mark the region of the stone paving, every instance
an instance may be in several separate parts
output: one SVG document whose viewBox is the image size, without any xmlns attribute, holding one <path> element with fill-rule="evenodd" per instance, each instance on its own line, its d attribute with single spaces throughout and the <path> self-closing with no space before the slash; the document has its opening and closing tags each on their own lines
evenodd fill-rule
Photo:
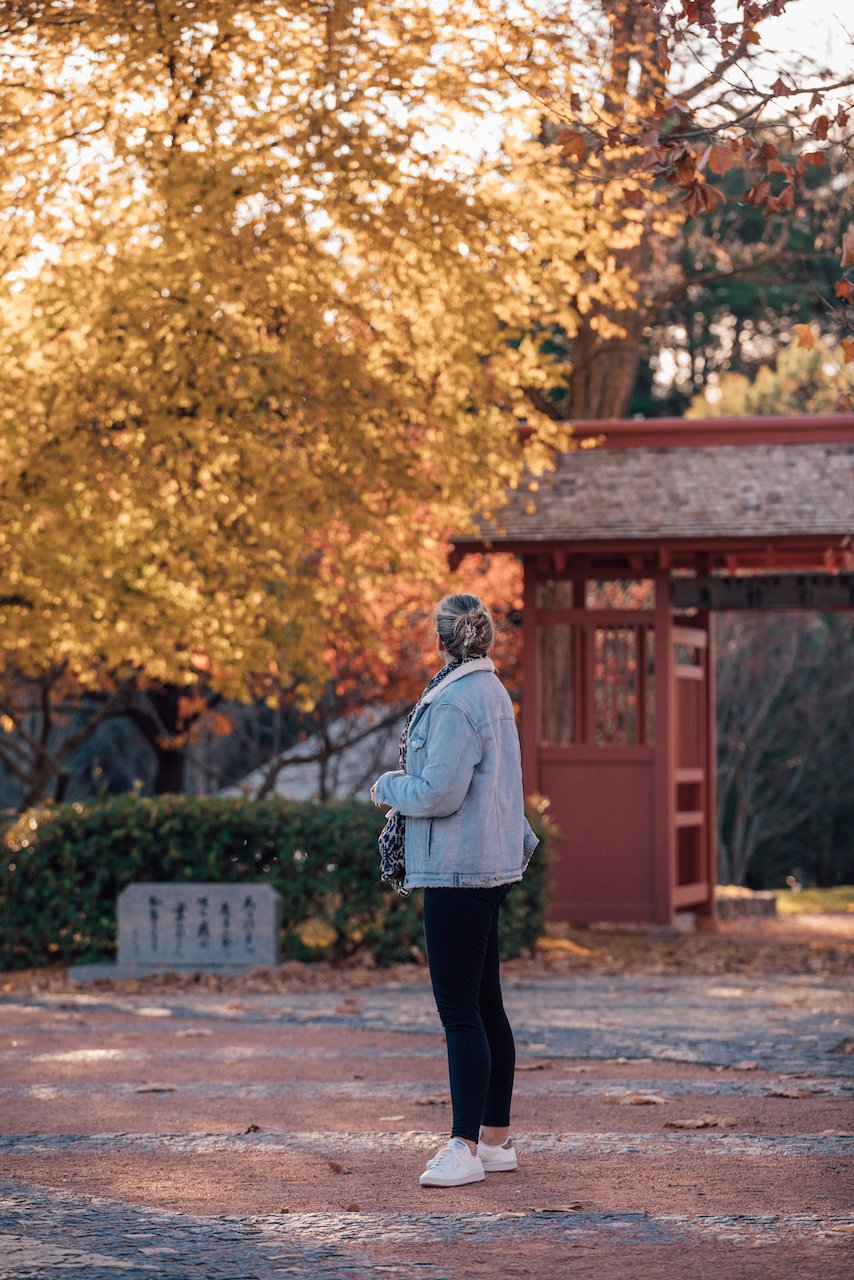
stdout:
<svg viewBox="0 0 854 1280">
<path fill-rule="evenodd" d="M 792 976 L 776 979 L 559 977 L 508 983 L 507 1004 L 520 1048 L 515 1105 L 521 1171 L 448 1192 L 423 1192 L 416 1176 L 448 1123 L 447 1085 L 437 1020 L 426 984 L 342 992 L 307 992 L 227 998 L 178 990 L 166 996 L 130 996 L 84 986 L 77 993 L 0 999 L 0 1280 L 44 1280 L 48 1277 L 305 1278 L 419 1277 L 448 1280 L 490 1275 L 642 1280 L 718 1273 L 722 1280 L 840 1280 L 854 1274 L 854 1058 L 851 1054 L 852 987 L 843 980 Z M 667 1127 L 704 1117 L 710 1126 L 696 1131 Z"/>
</svg>

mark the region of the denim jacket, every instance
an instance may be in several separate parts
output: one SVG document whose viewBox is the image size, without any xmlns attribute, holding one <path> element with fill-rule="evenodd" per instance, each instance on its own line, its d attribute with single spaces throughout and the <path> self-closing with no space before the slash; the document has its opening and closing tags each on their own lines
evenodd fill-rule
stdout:
<svg viewBox="0 0 854 1280">
<path fill-rule="evenodd" d="M 485 657 L 456 669 L 419 702 L 407 738 L 406 771 L 385 772 L 377 781 L 374 794 L 377 802 L 389 804 L 405 816 L 406 887 L 473 887 L 498 885 L 520 880 L 538 841 L 524 815 L 519 741 L 511 700 L 496 674 L 494 664 Z"/>
</svg>

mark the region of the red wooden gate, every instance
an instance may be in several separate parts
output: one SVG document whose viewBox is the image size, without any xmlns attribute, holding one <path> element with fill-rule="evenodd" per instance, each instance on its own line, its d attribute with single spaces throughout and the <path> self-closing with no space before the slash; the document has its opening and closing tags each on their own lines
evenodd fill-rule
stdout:
<svg viewBox="0 0 854 1280">
<path fill-rule="evenodd" d="M 550 917 L 586 924 L 601 919 L 670 921 L 675 910 L 695 906 L 709 912 L 714 886 L 711 864 L 714 849 L 710 762 L 713 747 L 707 622 L 685 627 L 673 626 L 667 574 L 644 582 L 543 579 L 531 565 L 526 577 L 525 628 L 525 688 L 537 692 L 523 719 L 523 755 L 527 790 L 549 797 L 551 813 L 562 833 L 561 856 L 554 870 Z"/>
</svg>

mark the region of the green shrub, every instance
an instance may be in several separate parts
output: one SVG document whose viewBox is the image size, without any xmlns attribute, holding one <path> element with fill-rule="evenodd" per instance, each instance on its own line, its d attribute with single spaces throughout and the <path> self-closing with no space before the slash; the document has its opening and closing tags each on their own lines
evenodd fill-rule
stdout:
<svg viewBox="0 0 854 1280">
<path fill-rule="evenodd" d="M 377 807 L 359 802 L 291 804 L 278 799 L 255 802 L 242 799 L 169 795 L 151 799 L 126 795 L 87 805 L 68 804 L 27 812 L 5 831 L 0 876 L 0 968 L 22 968 L 54 963 L 77 963 L 113 957 L 116 949 L 116 897 L 130 883 L 152 881 L 267 882 L 283 896 L 282 956 L 287 959 L 345 958 L 362 947 L 381 965 L 412 957 L 412 947 L 421 944 L 421 893 L 402 899 L 380 882 L 376 839 L 385 817 Z M 532 805 L 529 817 L 542 840 L 523 882 L 512 894 L 503 913 L 503 953 L 510 956 L 533 944 L 542 931 L 553 830 L 541 801 Z"/>
</svg>

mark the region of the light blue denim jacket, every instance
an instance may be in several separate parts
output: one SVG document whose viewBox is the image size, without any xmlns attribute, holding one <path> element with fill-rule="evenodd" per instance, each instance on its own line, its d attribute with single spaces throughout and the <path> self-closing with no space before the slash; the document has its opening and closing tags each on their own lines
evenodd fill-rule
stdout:
<svg viewBox="0 0 854 1280">
<path fill-rule="evenodd" d="M 519 739 L 511 700 L 497 676 L 493 662 L 486 657 L 460 666 L 419 702 L 407 736 L 406 771 L 388 771 L 377 780 L 374 793 L 377 802 L 388 804 L 405 816 L 406 887 L 468 887 L 491 886 L 519 881 L 538 842 L 524 815 Z"/>
</svg>

